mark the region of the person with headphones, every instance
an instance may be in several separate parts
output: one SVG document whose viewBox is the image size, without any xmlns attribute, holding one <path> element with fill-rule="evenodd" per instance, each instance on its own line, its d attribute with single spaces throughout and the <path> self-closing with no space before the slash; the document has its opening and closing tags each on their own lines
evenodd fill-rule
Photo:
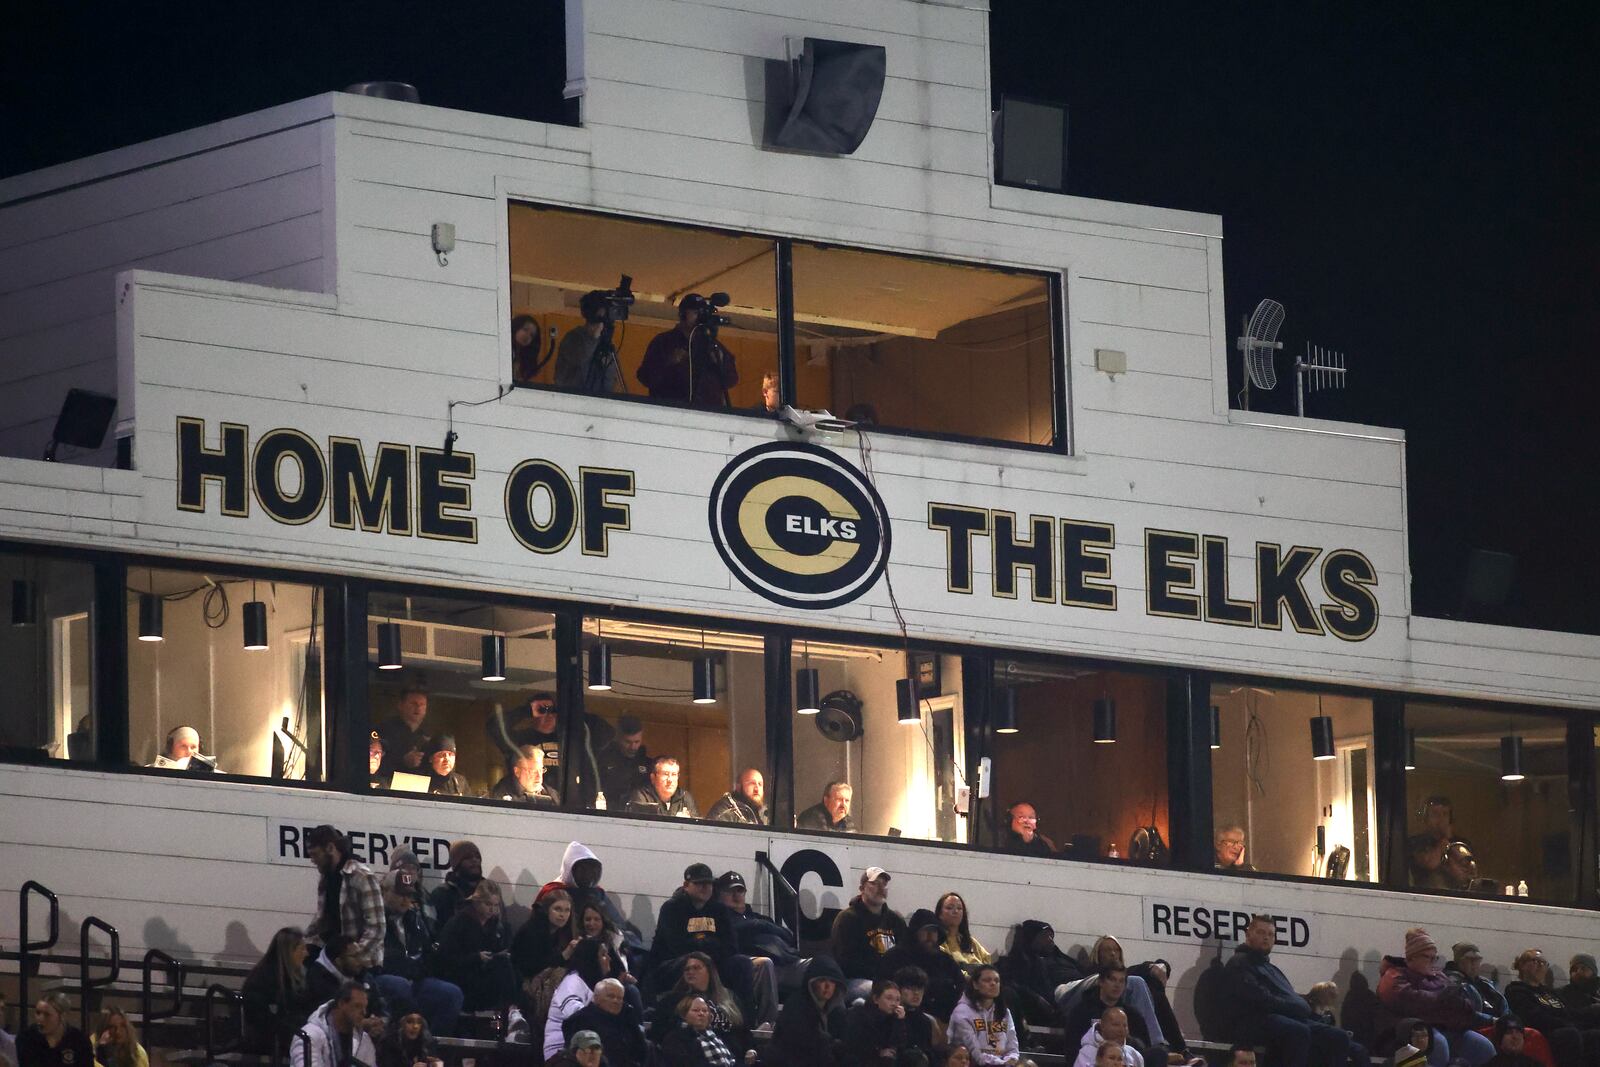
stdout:
<svg viewBox="0 0 1600 1067">
<path fill-rule="evenodd" d="M 602 351 L 599 342 L 607 319 L 607 305 L 604 291 L 592 291 L 583 295 L 578 306 L 585 323 L 581 328 L 569 332 L 562 338 L 558 348 L 553 383 L 559 387 L 579 390 L 594 395 L 604 395 L 619 392 L 623 383 L 614 348 Z"/>
<path fill-rule="evenodd" d="M 652 398 L 684 402 L 696 408 L 723 409 L 729 407 L 728 390 L 739 381 L 734 356 L 717 341 L 711 328 L 702 321 L 715 312 L 707 297 L 691 292 L 678 303 L 678 326 L 661 333 L 651 340 L 636 376 Z"/>
<path fill-rule="evenodd" d="M 147 766 L 161 768 L 188 770 L 200 773 L 215 773 L 217 769 L 214 759 L 201 755 L 200 736 L 195 728 L 185 725 L 172 728 L 166 736 L 164 753 Z"/>
</svg>

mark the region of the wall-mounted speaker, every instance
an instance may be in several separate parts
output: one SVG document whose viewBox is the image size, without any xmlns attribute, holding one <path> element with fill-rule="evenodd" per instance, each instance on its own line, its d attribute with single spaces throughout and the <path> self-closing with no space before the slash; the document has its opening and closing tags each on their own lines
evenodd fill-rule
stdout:
<svg viewBox="0 0 1600 1067">
<path fill-rule="evenodd" d="M 852 692 L 845 689 L 828 693 L 821 702 L 820 711 L 815 717 L 816 727 L 823 736 L 832 741 L 845 742 L 859 739 L 862 734 L 862 701 Z"/>
<path fill-rule="evenodd" d="M 995 131 L 997 156 L 996 179 L 999 184 L 1057 192 L 1065 191 L 1067 128 L 1067 113 L 1065 105 L 1003 95 Z"/>
<path fill-rule="evenodd" d="M 769 84 L 768 146 L 821 154 L 848 155 L 859 147 L 871 127 L 880 103 L 886 74 L 886 51 L 885 47 L 806 37 L 800 56 L 788 63 L 788 93 L 782 92 L 784 78 Z M 772 100 L 775 91 L 785 99 Z"/>
</svg>

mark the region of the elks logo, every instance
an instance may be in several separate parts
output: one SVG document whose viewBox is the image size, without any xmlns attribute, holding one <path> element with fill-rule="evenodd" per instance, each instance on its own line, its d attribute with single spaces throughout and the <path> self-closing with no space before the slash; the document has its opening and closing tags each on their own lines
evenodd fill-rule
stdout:
<svg viewBox="0 0 1600 1067">
<path fill-rule="evenodd" d="M 886 510 L 875 489 L 858 471 L 824 448 L 801 443 L 775 442 L 750 449 L 730 462 L 713 484 L 709 505 L 710 536 L 728 567 L 750 590 L 773 602 L 796 608 L 824 609 L 853 601 L 874 584 L 886 566 L 891 543 Z"/>
</svg>

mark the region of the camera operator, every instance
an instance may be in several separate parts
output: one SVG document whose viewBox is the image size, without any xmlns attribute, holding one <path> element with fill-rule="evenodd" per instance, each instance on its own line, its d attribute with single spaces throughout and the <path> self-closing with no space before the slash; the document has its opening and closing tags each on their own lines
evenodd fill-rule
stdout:
<svg viewBox="0 0 1600 1067">
<path fill-rule="evenodd" d="M 610 394 L 619 391 L 621 376 L 613 347 L 600 345 L 601 336 L 609 317 L 608 292 L 597 290 L 586 293 L 580 300 L 579 308 L 584 320 L 584 327 L 566 334 L 559 343 L 554 374 L 554 384 L 559 387 L 577 389 L 596 395 Z"/>
<path fill-rule="evenodd" d="M 679 322 L 675 328 L 661 333 L 651 340 L 636 376 L 653 398 L 685 402 L 698 408 L 721 409 L 729 406 L 728 391 L 739 379 L 733 355 L 716 340 L 715 329 L 724 321 L 710 300 L 700 294 L 690 293 L 681 300 L 678 307 Z"/>
</svg>

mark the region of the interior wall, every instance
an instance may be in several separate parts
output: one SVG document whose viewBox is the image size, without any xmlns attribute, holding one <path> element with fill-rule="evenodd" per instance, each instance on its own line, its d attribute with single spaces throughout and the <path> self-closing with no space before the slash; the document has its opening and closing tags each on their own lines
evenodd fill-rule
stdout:
<svg viewBox="0 0 1600 1067">
<path fill-rule="evenodd" d="M 46 750 L 53 758 L 68 758 L 66 735 L 89 710 L 89 630 L 87 617 L 75 619 L 67 626 L 66 648 L 56 647 L 60 636 L 59 619 L 89 614 L 93 597 L 93 571 L 88 565 L 43 560 L 17 555 L 0 555 L 0 588 L 10 593 L 14 581 L 32 582 L 36 599 L 36 623 L 20 626 L 0 622 L 0 666 L 7 681 L 6 699 L 0 710 L 0 745 Z M 58 717 L 57 656 L 62 656 L 66 689 L 60 700 L 67 722 Z"/>
<path fill-rule="evenodd" d="M 1001 810 L 1023 800 L 1034 805 L 1040 817 L 1040 831 L 1064 849 L 1077 834 L 1092 839 L 1099 855 L 1107 855 L 1113 842 L 1124 857 L 1135 829 L 1153 823 L 1170 843 L 1166 759 L 1166 684 L 1158 677 L 1096 671 L 1074 679 L 1054 679 L 1018 686 L 1018 733 L 993 737 L 994 795 Z M 1093 743 L 1093 701 L 1109 694 L 1117 703 L 1117 741 L 1113 744 Z"/>
</svg>

